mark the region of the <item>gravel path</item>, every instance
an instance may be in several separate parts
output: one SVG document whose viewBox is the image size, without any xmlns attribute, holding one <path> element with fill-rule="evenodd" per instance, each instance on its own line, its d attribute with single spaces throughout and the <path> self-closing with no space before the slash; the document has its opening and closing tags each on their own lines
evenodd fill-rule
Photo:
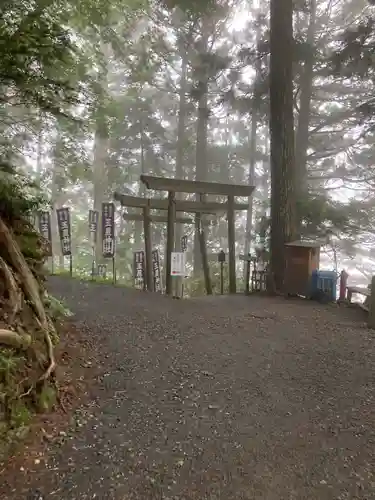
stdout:
<svg viewBox="0 0 375 500">
<path fill-rule="evenodd" d="M 91 402 L 79 411 L 80 426 L 61 443 L 52 444 L 48 460 L 24 477 L 24 490 L 7 493 L 7 500 L 31 498 L 70 500 L 99 499 L 137 500 L 160 499 L 170 500 L 313 499 L 375 499 L 375 402 L 374 397 L 375 337 L 350 310 L 279 299 L 237 296 L 176 301 L 160 296 L 102 285 L 84 284 L 66 279 L 52 278 L 51 291 L 65 298 L 74 311 L 79 328 L 96 340 L 100 351 L 100 374 L 94 388 Z"/>
</svg>

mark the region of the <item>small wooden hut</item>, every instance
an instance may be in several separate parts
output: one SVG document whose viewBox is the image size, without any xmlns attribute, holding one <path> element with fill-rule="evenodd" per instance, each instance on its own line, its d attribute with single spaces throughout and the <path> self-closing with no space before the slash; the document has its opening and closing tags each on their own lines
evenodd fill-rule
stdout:
<svg viewBox="0 0 375 500">
<path fill-rule="evenodd" d="M 286 244 L 286 257 L 285 288 L 285 292 L 290 295 L 300 295 L 306 297 L 310 295 L 311 283 L 311 277 L 314 270 L 319 269 L 320 253 L 322 242 L 297 240 Z"/>
</svg>

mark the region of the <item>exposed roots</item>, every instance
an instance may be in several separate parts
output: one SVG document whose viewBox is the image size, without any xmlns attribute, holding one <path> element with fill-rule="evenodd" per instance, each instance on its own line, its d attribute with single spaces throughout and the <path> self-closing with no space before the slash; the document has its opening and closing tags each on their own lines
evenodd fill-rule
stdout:
<svg viewBox="0 0 375 500">
<path fill-rule="evenodd" d="M 14 320 L 16 315 L 21 308 L 22 294 L 18 287 L 13 274 L 9 267 L 0 255 L 0 269 L 2 270 L 4 277 L 5 285 L 8 293 L 9 299 L 8 303 L 11 310 L 10 315 L 8 320 L 11 325 Z"/>
<path fill-rule="evenodd" d="M 9 330 L 4 329 L 0 329 L 0 344 L 10 347 L 18 349 L 26 349 L 30 346 L 31 342 L 31 336 L 27 335 L 20 335 L 16 332 Z"/>
<path fill-rule="evenodd" d="M 8 306 L 10 313 L 8 320 L 9 327 L 15 321 L 16 317 L 22 306 L 22 296 L 24 296 L 33 313 L 34 332 L 30 332 L 33 337 L 39 329 L 42 331 L 47 350 L 48 367 L 39 380 L 45 380 L 51 376 L 55 369 L 56 365 L 54 355 L 54 351 L 51 336 L 56 333 L 53 325 L 45 311 L 41 294 L 41 288 L 24 257 L 13 233 L 0 216 L 0 245 L 1 249 L 0 268 L 5 278 L 6 289 L 8 293 Z M 7 329 L 3 329 L 3 335 L 0 334 L 0 343 L 17 348 L 20 348 L 25 345 L 25 336 Z"/>
</svg>

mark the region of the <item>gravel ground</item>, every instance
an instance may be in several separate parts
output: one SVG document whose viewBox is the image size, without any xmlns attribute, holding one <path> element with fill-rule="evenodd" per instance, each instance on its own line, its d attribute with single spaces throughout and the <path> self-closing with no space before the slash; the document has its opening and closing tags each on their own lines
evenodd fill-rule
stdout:
<svg viewBox="0 0 375 500">
<path fill-rule="evenodd" d="M 22 477 L 22 487 L 1 497 L 12 500 L 57 498 L 61 500 L 108 499 L 222 500 L 261 499 L 273 500 L 310 499 L 375 499 L 375 402 L 374 397 L 375 335 L 365 328 L 359 312 L 333 306 L 320 306 L 305 302 L 256 297 L 233 296 L 177 301 L 160 296 L 103 285 L 85 284 L 62 278 L 52 278 L 50 287 L 54 293 L 65 298 L 76 314 L 75 321 L 80 331 L 96 341 L 99 353 L 99 373 L 90 401 L 74 415 L 78 425 L 50 447 L 48 458 Z"/>
</svg>

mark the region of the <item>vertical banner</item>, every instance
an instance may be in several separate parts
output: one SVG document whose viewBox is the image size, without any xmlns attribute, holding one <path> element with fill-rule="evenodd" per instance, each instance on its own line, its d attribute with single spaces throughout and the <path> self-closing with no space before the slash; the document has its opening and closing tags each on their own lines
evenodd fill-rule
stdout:
<svg viewBox="0 0 375 500">
<path fill-rule="evenodd" d="M 181 248 L 182 252 L 185 252 L 187 249 L 187 242 L 188 240 L 187 235 L 185 235 L 181 237 Z"/>
<path fill-rule="evenodd" d="M 136 288 L 141 288 L 145 289 L 146 282 L 145 281 L 145 255 L 144 251 L 136 251 L 138 252 L 134 252 L 134 265 L 133 269 L 134 275 L 134 284 Z"/>
<path fill-rule="evenodd" d="M 160 264 L 159 251 L 156 249 L 152 251 L 152 263 L 153 271 L 154 291 L 157 292 L 162 292 L 162 286 L 161 277 Z"/>
<path fill-rule="evenodd" d="M 89 210 L 89 218 L 88 222 L 89 228 L 89 241 L 91 245 L 92 249 L 92 269 L 91 271 L 92 279 L 94 279 L 96 274 L 95 248 L 97 240 L 99 213 L 97 210 Z"/>
<path fill-rule="evenodd" d="M 49 212 L 41 212 L 39 215 L 39 231 L 40 233 L 45 239 L 48 243 L 47 252 L 47 256 L 50 257 L 52 256 L 52 236 L 51 221 L 51 217 Z"/>
<path fill-rule="evenodd" d="M 97 240 L 98 223 L 99 217 L 99 212 L 96 210 L 89 210 L 89 232 L 90 242 L 93 246 L 96 244 Z"/>
<path fill-rule="evenodd" d="M 72 276 L 73 272 L 72 250 L 71 248 L 71 232 L 70 213 L 69 208 L 65 207 L 56 210 L 58 227 L 61 246 L 62 254 L 64 256 L 70 256 L 70 273 Z"/>
<path fill-rule="evenodd" d="M 102 206 L 102 253 L 104 258 L 114 258 L 115 254 L 115 237 L 114 224 L 115 208 L 113 203 L 103 203 Z"/>
<path fill-rule="evenodd" d="M 116 281 L 115 249 L 115 207 L 114 203 L 102 203 L 102 254 L 104 258 L 112 258 L 113 285 Z"/>
<path fill-rule="evenodd" d="M 57 216 L 58 227 L 61 245 L 62 252 L 63 256 L 71 256 L 71 234 L 70 217 L 69 208 L 65 207 L 56 210 Z"/>
</svg>

